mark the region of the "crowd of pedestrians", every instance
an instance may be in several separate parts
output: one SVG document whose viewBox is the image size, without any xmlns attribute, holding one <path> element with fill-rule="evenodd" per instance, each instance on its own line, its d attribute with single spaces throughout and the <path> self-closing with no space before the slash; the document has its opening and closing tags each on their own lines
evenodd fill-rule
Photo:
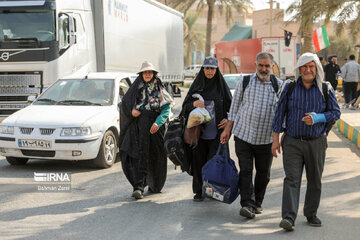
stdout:
<svg viewBox="0 0 360 240">
<path fill-rule="evenodd" d="M 329 63 L 324 67 L 316 54 L 304 53 L 297 62 L 295 80 L 282 81 L 271 74 L 274 63 L 273 55 L 261 51 L 256 57 L 256 72 L 240 78 L 233 97 L 219 69 L 217 60 L 213 57 L 206 58 L 183 103 L 180 115 L 187 120 L 191 111 L 198 107 L 207 109 L 212 119 L 202 124 L 194 146 L 184 146 L 184 150 L 190 158 L 192 181 L 193 201 L 204 201 L 203 184 L 201 174 L 202 168 L 217 151 L 219 144 L 226 144 L 233 133 L 235 142 L 235 150 L 239 165 L 240 215 L 251 220 L 263 211 L 262 205 L 270 178 L 270 173 L 273 157 L 277 157 L 282 150 L 285 176 L 283 186 L 282 209 L 280 227 L 288 231 L 293 231 L 298 211 L 302 172 L 305 167 L 308 182 L 303 212 L 310 226 L 322 226 L 317 210 L 320 204 L 321 188 L 321 179 L 325 161 L 325 154 L 327 147 L 327 134 L 330 128 L 341 115 L 334 90 L 337 84 L 336 79 L 341 73 L 344 79 L 344 90 L 348 104 L 356 96 L 355 91 L 360 70 L 352 54 L 342 70 L 338 67 L 336 56 L 331 56 Z M 164 133 L 172 99 L 164 88 L 155 68 L 151 63 L 144 62 L 134 83 L 122 99 L 120 123 L 121 130 L 120 141 L 120 154 L 123 170 L 133 189 L 132 198 L 141 199 L 147 185 L 149 192 L 160 193 L 166 179 L 166 155 L 164 145 Z M 203 100 L 197 98 L 195 94 L 200 94 Z M 253 179 L 254 165 L 256 174 Z"/>
</svg>

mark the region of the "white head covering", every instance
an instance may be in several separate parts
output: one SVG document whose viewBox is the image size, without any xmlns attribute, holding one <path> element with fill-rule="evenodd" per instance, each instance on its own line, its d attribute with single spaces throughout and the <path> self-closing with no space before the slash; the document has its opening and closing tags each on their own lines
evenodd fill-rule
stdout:
<svg viewBox="0 0 360 240">
<path fill-rule="evenodd" d="M 317 55 L 309 52 L 302 54 L 298 60 L 298 61 L 295 68 L 295 73 L 296 81 L 299 79 L 300 75 L 300 73 L 299 68 L 304 65 L 310 62 L 314 61 L 316 64 L 317 71 L 316 76 L 316 82 L 319 89 L 322 94 L 322 83 L 324 79 L 324 73 L 322 65 Z"/>
</svg>

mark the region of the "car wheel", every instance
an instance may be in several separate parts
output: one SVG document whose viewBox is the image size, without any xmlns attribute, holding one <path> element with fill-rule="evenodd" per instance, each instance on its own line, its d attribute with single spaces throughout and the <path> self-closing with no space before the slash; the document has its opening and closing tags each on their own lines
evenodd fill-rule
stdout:
<svg viewBox="0 0 360 240">
<path fill-rule="evenodd" d="M 12 165 L 25 165 L 28 161 L 30 159 L 26 158 L 22 158 L 10 157 L 6 157 L 7 162 Z"/>
<path fill-rule="evenodd" d="M 107 168 L 111 167 L 114 163 L 116 158 L 117 150 L 117 140 L 114 134 L 111 130 L 107 130 L 105 133 L 97 156 L 94 160 L 95 165 L 98 167 L 103 168 Z"/>
</svg>

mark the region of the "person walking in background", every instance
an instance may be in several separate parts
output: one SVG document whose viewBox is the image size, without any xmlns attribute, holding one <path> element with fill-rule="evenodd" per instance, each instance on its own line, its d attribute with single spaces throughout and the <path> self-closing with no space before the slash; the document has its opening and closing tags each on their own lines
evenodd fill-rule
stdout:
<svg viewBox="0 0 360 240">
<path fill-rule="evenodd" d="M 325 66 L 324 71 L 325 74 L 324 75 L 325 81 L 329 82 L 335 91 L 338 83 L 337 81 L 337 77 L 340 75 L 341 71 L 341 70 L 338 64 L 337 63 L 337 56 L 335 55 L 329 57 L 329 63 Z"/>
<path fill-rule="evenodd" d="M 235 148 L 240 167 L 239 184 L 241 198 L 240 205 L 241 203 L 240 215 L 247 218 L 253 218 L 258 214 L 262 212 L 262 204 L 267 186 L 270 180 L 270 170 L 273 158 L 271 150 L 272 142 L 272 125 L 276 108 L 277 92 L 283 82 L 270 73 L 274 63 L 272 54 L 261 52 L 256 55 L 256 72 L 249 76 L 243 77 L 239 82 L 235 91 L 229 114 L 229 121 L 224 131 L 221 135 L 221 141 L 223 144 L 228 141 L 232 130 L 235 141 Z M 256 172 L 254 184 L 253 183 L 253 173 L 254 159 Z"/>
<path fill-rule="evenodd" d="M 170 105 L 173 100 L 166 91 L 161 81 L 157 76 L 158 72 L 151 63 L 145 61 L 139 71 L 139 75 L 126 93 L 122 100 L 120 111 L 120 135 L 119 139 L 120 155 L 123 171 L 133 188 L 132 198 L 139 199 L 143 198 L 144 187 L 149 186 L 148 192 L 159 193 L 164 185 L 166 179 L 167 169 L 167 158 L 164 146 L 164 136 L 165 128 L 164 124 L 168 118 L 170 111 Z"/>
<path fill-rule="evenodd" d="M 197 146 L 193 149 L 189 147 L 185 148 L 187 152 L 186 156 L 191 156 L 191 170 L 193 177 L 193 182 L 192 187 L 194 195 L 194 201 L 200 201 L 204 200 L 204 196 L 202 194 L 202 185 L 203 185 L 201 173 L 203 165 L 212 157 L 216 154 L 220 141 L 220 135 L 227 123 L 227 114 L 230 108 L 232 96 L 228 87 L 218 67 L 218 63 L 216 58 L 210 56 L 205 58 L 204 62 L 202 66 L 186 96 L 182 105 L 182 110 L 180 114 L 184 116 L 187 120 L 191 111 L 197 107 L 205 107 L 209 112 L 212 120 L 204 125 Z M 200 94 L 203 98 L 205 102 L 193 97 L 196 93 Z"/>
<path fill-rule="evenodd" d="M 322 226 L 321 220 L 317 216 L 317 211 L 320 203 L 321 189 L 321 179 L 324 166 L 325 154 L 327 147 L 326 131 L 328 126 L 332 126 L 340 116 L 340 112 L 334 91 L 327 83 L 323 83 L 323 70 L 320 62 L 317 56 L 311 53 L 304 53 L 299 59 L 296 66 L 296 81 L 285 84 L 281 93 L 274 119 L 273 129 L 274 133 L 273 138 L 272 153 L 275 158 L 280 151 L 280 143 L 283 151 L 283 165 L 285 173 L 285 177 L 283 185 L 282 206 L 282 219 L 280 223 L 280 227 L 292 232 L 297 215 L 299 204 L 301 181 L 304 165 L 305 167 L 307 182 L 307 187 L 304 206 L 304 214 L 310 226 Z M 284 131 L 282 143 L 279 142 L 279 135 Z"/>
<path fill-rule="evenodd" d="M 351 105 L 352 108 L 354 108 L 354 104 L 356 100 L 356 95 L 358 83 L 360 79 L 360 65 L 356 62 L 355 61 L 355 56 L 350 54 L 349 58 L 349 62 L 344 65 L 342 69 L 343 86 L 344 92 L 345 104 L 345 108 L 349 107 Z"/>
<path fill-rule="evenodd" d="M 321 55 L 319 58 L 319 59 L 323 68 L 324 69 L 327 63 L 325 59 L 324 61 L 324 59 Z"/>
</svg>

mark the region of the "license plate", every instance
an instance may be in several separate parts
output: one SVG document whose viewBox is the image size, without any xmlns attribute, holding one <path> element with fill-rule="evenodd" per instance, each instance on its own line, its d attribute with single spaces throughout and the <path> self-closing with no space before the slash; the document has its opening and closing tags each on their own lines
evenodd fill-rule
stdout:
<svg viewBox="0 0 360 240">
<path fill-rule="evenodd" d="M 25 139 L 27 140 L 18 139 L 18 146 L 21 147 L 35 148 L 39 148 L 50 149 L 51 147 L 51 143 L 50 141 L 42 140 L 37 140 Z"/>
</svg>

